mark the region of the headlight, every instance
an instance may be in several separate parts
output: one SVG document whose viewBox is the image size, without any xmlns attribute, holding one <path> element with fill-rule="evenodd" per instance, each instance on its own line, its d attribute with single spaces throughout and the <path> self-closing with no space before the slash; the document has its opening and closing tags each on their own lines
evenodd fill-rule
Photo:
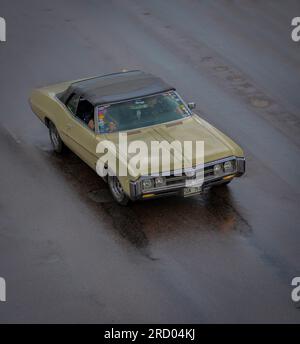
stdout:
<svg viewBox="0 0 300 344">
<path fill-rule="evenodd" d="M 214 166 L 214 175 L 219 176 L 223 173 L 223 170 L 221 164 L 217 164 L 215 165 Z"/>
<path fill-rule="evenodd" d="M 155 186 L 158 187 L 165 186 L 166 184 L 166 178 L 161 176 L 157 177 L 155 179 Z"/>
<path fill-rule="evenodd" d="M 232 161 L 228 161 L 226 162 L 225 162 L 223 166 L 224 168 L 225 173 L 229 173 L 233 172 L 233 163 Z"/>
<path fill-rule="evenodd" d="M 145 190 L 152 189 L 154 184 L 154 183 L 153 179 L 145 179 L 143 180 L 142 181 L 142 186 L 143 190 Z"/>
</svg>

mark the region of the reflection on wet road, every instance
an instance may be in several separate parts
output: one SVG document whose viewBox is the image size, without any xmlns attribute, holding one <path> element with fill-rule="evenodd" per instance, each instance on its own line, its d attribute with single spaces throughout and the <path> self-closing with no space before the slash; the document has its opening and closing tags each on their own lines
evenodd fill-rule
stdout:
<svg viewBox="0 0 300 344">
<path fill-rule="evenodd" d="M 293 0 L 285 1 L 203 2 L 192 0 L 161 0 L 63 1 L 54 0 L 46 6 L 36 0 L 26 2 L 0 0 L 1 10 L 9 25 L 7 39 L 0 47 L 1 72 L 0 179 L 0 276 L 7 280 L 9 301 L 0 305 L 0 322 L 152 322 L 196 323 L 201 322 L 300 322 L 300 312 L 291 299 L 291 279 L 300 274 L 299 258 L 300 130 L 299 108 L 300 46 L 290 40 L 290 19 L 300 13 L 299 1 Z M 125 69 L 139 68 L 158 75 L 177 87 L 186 100 L 197 102 L 197 113 L 230 136 L 246 150 L 247 172 L 244 177 L 233 181 L 228 187 L 221 187 L 192 198 L 175 197 L 135 203 L 123 208 L 113 202 L 106 185 L 92 170 L 70 151 L 61 156 L 52 152 L 47 130 L 32 113 L 28 105 L 28 96 L 33 87 Z"/>
<path fill-rule="evenodd" d="M 101 209 L 104 210 L 111 219 L 113 226 L 117 233 L 137 248 L 145 248 L 161 238 L 173 237 L 184 229 L 185 232 L 202 231 L 237 232 L 243 235 L 248 235 L 251 229 L 248 223 L 238 212 L 238 204 L 235 204 L 230 192 L 230 187 L 224 186 L 212 190 L 208 190 L 200 196 L 188 198 L 174 197 L 156 200 L 143 201 L 131 203 L 129 207 L 124 207 L 120 206 L 114 202 L 105 182 L 101 180 L 97 174 L 86 165 L 75 155 L 68 150 L 62 157 L 51 151 L 47 151 L 47 156 L 65 177 L 67 182 L 71 182 L 75 189 L 85 202 L 90 203 L 96 213 Z"/>
</svg>

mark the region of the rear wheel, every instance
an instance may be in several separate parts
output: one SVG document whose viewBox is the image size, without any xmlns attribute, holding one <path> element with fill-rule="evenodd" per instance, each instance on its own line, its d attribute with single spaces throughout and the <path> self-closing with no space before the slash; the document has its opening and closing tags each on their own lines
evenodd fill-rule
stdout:
<svg viewBox="0 0 300 344">
<path fill-rule="evenodd" d="M 55 152 L 60 153 L 62 153 L 64 149 L 64 144 L 60 137 L 60 136 L 57 129 L 54 124 L 50 120 L 49 125 L 49 134 L 52 145 L 53 148 Z"/>
<path fill-rule="evenodd" d="M 128 204 L 129 200 L 128 196 L 126 194 L 123 189 L 121 184 L 116 176 L 109 176 L 108 179 L 108 185 L 111 193 L 115 201 L 121 205 L 125 206 L 126 205 Z"/>
</svg>

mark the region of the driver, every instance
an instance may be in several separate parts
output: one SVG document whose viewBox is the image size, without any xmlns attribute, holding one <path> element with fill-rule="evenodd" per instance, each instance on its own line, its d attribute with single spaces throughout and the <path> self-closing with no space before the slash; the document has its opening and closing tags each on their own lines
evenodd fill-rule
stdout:
<svg viewBox="0 0 300 344">
<path fill-rule="evenodd" d="M 88 127 L 92 130 L 94 131 L 95 127 L 94 119 L 92 118 L 91 118 L 88 123 Z"/>
<path fill-rule="evenodd" d="M 94 117 L 93 113 L 88 112 L 83 115 L 83 120 L 88 126 L 91 130 L 94 130 L 95 128 L 94 120 L 93 116 Z"/>
</svg>

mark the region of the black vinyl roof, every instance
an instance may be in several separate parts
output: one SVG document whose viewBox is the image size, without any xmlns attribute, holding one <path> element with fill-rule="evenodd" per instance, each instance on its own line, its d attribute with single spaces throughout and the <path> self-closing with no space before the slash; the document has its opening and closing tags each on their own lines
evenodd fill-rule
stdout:
<svg viewBox="0 0 300 344">
<path fill-rule="evenodd" d="M 175 90 L 175 88 L 167 84 L 161 79 L 143 71 L 135 70 L 137 71 L 131 71 L 112 74 L 96 77 L 73 83 L 69 87 L 64 93 L 61 98 L 63 102 L 67 101 L 70 95 L 74 93 L 79 94 L 85 99 L 94 105 L 109 103 L 132 99 L 163 92 L 170 90 Z"/>
</svg>

